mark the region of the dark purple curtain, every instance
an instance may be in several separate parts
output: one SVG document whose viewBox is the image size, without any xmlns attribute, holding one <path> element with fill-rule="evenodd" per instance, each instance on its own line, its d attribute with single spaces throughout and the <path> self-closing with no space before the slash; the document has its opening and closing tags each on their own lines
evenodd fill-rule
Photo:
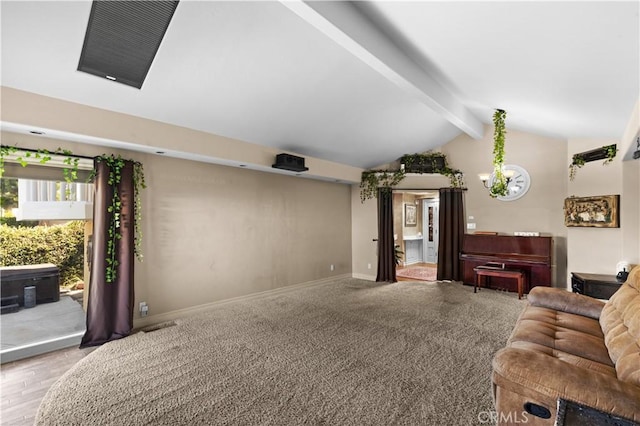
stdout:
<svg viewBox="0 0 640 426">
<path fill-rule="evenodd" d="M 389 188 L 380 188 L 378 195 L 378 264 L 376 282 L 397 282 L 396 274 L 394 238 L 393 233 L 393 215 L 392 190 Z"/>
<path fill-rule="evenodd" d="M 462 278 L 462 271 L 459 259 L 459 254 L 461 250 L 465 223 L 464 198 L 464 190 L 457 188 L 441 188 L 439 191 L 439 249 L 438 253 L 437 280 L 449 280 L 460 281 Z"/>
<path fill-rule="evenodd" d="M 121 172 L 121 181 L 116 186 L 122 204 L 120 220 L 121 239 L 115 241 L 117 265 L 115 282 L 107 282 L 105 274 L 109 228 L 112 218 L 112 212 L 107 211 L 112 202 L 114 188 L 109 183 L 109 164 L 105 161 L 95 161 L 94 167 L 96 171 L 95 182 L 93 245 L 86 325 L 86 331 L 82 339 L 80 347 L 96 346 L 129 335 L 133 327 L 134 284 L 133 282 L 134 266 L 134 205 L 133 162 L 127 160 Z"/>
</svg>

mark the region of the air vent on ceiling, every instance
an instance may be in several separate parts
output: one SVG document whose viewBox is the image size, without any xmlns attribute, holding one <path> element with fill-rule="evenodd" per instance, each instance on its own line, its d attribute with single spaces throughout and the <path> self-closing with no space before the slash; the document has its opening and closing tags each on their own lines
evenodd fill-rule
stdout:
<svg viewBox="0 0 640 426">
<path fill-rule="evenodd" d="M 78 70 L 131 86 L 141 88 L 179 1 L 93 1 L 79 63 Z"/>
<path fill-rule="evenodd" d="M 274 168 L 276 168 L 290 171 L 301 172 L 309 170 L 308 167 L 305 167 L 305 158 L 283 153 L 276 155 L 276 163 L 271 166 Z"/>
</svg>

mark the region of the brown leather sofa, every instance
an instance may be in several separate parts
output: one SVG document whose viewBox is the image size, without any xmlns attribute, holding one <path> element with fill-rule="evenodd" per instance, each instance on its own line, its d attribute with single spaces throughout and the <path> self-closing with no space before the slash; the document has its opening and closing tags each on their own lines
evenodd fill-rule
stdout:
<svg viewBox="0 0 640 426">
<path fill-rule="evenodd" d="M 640 423 L 640 266 L 636 266 L 630 273 L 626 281 L 606 303 L 596 299 L 555 288 L 535 286 L 528 295 L 528 304 L 520 316 L 505 348 L 498 351 L 493 360 L 492 380 L 497 419 L 500 425 L 523 423 L 530 425 L 554 425 L 558 400 L 562 398 L 625 419 Z M 530 414 L 531 410 L 542 417 Z"/>
</svg>

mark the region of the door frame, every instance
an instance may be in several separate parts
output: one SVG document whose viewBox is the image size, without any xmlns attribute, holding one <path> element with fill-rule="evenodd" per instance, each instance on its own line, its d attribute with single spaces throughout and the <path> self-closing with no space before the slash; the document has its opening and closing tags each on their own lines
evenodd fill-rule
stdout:
<svg viewBox="0 0 640 426">
<path fill-rule="evenodd" d="M 438 260 L 439 244 L 439 198 L 435 197 L 433 198 L 426 198 L 422 199 L 423 221 L 423 263 L 432 263 L 437 264 Z M 429 207 L 434 207 L 433 218 L 433 231 L 431 244 L 433 245 L 435 254 L 432 262 L 429 258 L 429 217 L 428 213 Z"/>
</svg>

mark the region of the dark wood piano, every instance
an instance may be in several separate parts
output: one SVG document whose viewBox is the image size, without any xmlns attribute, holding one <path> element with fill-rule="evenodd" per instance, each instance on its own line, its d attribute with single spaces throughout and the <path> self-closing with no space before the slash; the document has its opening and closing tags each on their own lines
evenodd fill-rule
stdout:
<svg viewBox="0 0 640 426">
<path fill-rule="evenodd" d="M 509 236 L 498 235 L 464 234 L 462 249 L 460 256 L 464 284 L 473 285 L 475 280 L 474 268 L 489 263 L 505 264 L 505 269 L 518 269 L 525 272 L 528 289 L 538 286 L 551 286 L 552 237 Z M 512 280 L 499 278 L 492 278 L 491 287 L 506 289 L 510 291 L 517 291 L 516 283 Z"/>
</svg>

